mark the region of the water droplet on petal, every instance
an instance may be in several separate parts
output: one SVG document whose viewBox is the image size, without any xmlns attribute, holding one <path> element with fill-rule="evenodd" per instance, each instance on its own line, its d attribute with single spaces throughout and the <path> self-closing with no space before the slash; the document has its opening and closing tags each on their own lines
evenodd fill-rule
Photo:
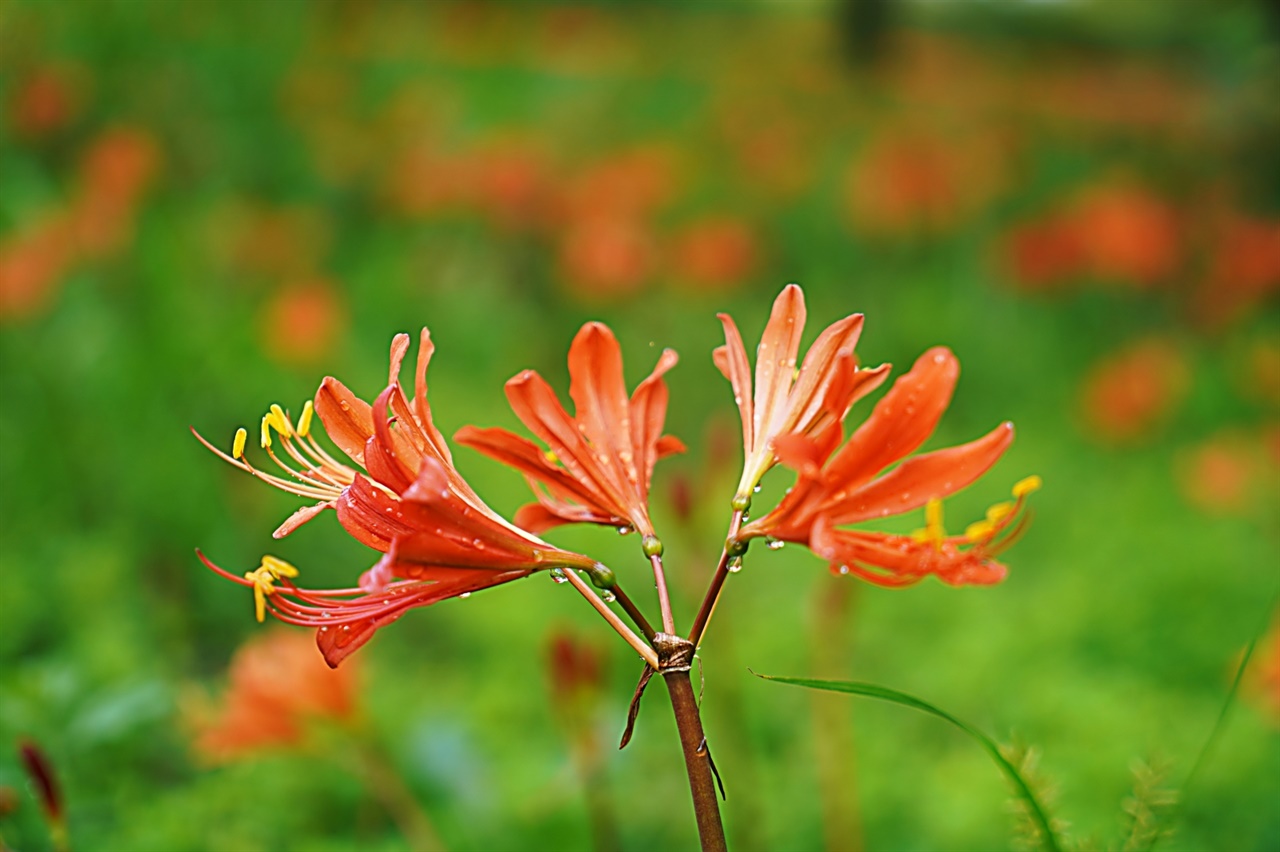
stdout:
<svg viewBox="0 0 1280 852">
<path fill-rule="evenodd" d="M 785 545 L 785 541 L 774 539 L 768 539 L 766 545 L 767 548 L 774 551 L 782 549 Z"/>
<path fill-rule="evenodd" d="M 753 487 L 753 493 L 757 494 L 761 492 L 762 488 L 763 487 L 758 484 Z"/>
<path fill-rule="evenodd" d="M 840 565 L 838 569 L 838 573 L 842 575 L 847 575 L 850 573 L 850 569 L 848 565 Z"/>
<path fill-rule="evenodd" d="M 729 573 L 737 573 L 742 570 L 743 562 L 742 557 L 734 557 L 725 565 Z"/>
<path fill-rule="evenodd" d="M 559 568 L 553 568 L 549 573 L 551 578 L 555 583 L 560 584 L 568 582 L 568 579 L 563 569 Z"/>
<path fill-rule="evenodd" d="M 622 525 L 616 528 L 619 535 L 626 535 L 635 531 L 631 526 L 627 525 Z"/>
<path fill-rule="evenodd" d="M 470 592 L 465 592 L 458 595 L 459 599 L 465 599 L 470 597 L 472 593 Z"/>
</svg>

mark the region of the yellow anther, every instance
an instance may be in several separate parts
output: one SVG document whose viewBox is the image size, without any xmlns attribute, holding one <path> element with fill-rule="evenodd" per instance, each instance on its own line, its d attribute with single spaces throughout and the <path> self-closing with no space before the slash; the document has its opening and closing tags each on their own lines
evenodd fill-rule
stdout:
<svg viewBox="0 0 1280 852">
<path fill-rule="evenodd" d="M 1006 501 L 994 505 L 989 508 L 986 513 L 986 521 L 993 525 L 998 523 L 1012 514 L 1016 507 L 1014 503 Z"/>
<path fill-rule="evenodd" d="M 256 619 L 260 623 L 265 620 L 266 596 L 276 593 L 273 584 L 275 577 L 266 567 L 261 567 L 256 570 L 245 574 L 245 578 L 253 581 Z"/>
<path fill-rule="evenodd" d="M 309 400 L 304 404 L 297 427 L 297 434 L 301 437 L 307 437 L 309 433 L 314 412 L 313 402 Z"/>
<path fill-rule="evenodd" d="M 985 520 L 972 523 L 966 528 L 965 535 L 966 539 L 975 543 L 988 539 L 995 533 L 995 524 L 991 521 Z"/>
<path fill-rule="evenodd" d="M 931 498 L 927 503 L 925 508 L 926 526 L 912 533 L 913 540 L 923 543 L 933 543 L 937 549 L 941 549 L 947 533 L 943 524 L 943 510 L 942 501 L 936 498 Z"/>
<path fill-rule="evenodd" d="M 1013 495 L 1017 498 L 1022 498 L 1040 489 L 1042 485 L 1041 477 L 1037 475 L 1032 475 L 1021 480 L 1014 485 L 1012 491 Z"/>
<path fill-rule="evenodd" d="M 263 416 L 261 423 L 260 442 L 260 446 L 264 449 L 269 449 L 272 444 L 270 430 L 273 424 L 271 416 L 272 415 L 268 414 Z"/>
<path fill-rule="evenodd" d="M 276 578 L 285 577 L 291 578 L 299 575 L 298 569 L 290 563 L 276 557 L 269 555 L 263 555 L 260 570 L 266 571 Z"/>
<path fill-rule="evenodd" d="M 237 428 L 233 442 L 233 450 L 232 457 L 239 460 L 243 457 L 247 438 L 247 431 L 243 428 Z"/>
<path fill-rule="evenodd" d="M 289 419 L 279 404 L 272 404 L 270 407 L 270 415 L 273 419 L 273 424 L 278 432 L 285 438 L 292 437 L 293 429 Z"/>
</svg>

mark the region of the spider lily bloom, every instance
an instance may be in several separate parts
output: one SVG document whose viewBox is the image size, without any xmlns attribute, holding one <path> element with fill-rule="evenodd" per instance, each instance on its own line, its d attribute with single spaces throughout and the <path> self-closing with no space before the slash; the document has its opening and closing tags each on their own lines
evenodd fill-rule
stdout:
<svg viewBox="0 0 1280 852">
<path fill-rule="evenodd" d="M 855 401 L 876 388 L 887 377 L 888 365 L 859 370 L 854 352 L 863 324 L 863 315 L 853 314 L 827 327 L 812 344 L 798 372 L 795 367 L 806 315 L 802 288 L 791 283 L 777 296 L 757 350 L 754 391 L 746 351 L 736 324 L 728 314 L 719 314 L 727 342 L 713 352 L 715 363 L 731 384 L 741 415 L 745 457 L 742 475 L 733 500 L 734 509 L 746 509 L 754 489 L 766 472 L 777 463 L 775 443 L 785 436 L 806 438 L 829 454 L 841 440 L 841 422 Z"/>
<path fill-rule="evenodd" d="M 282 621 L 318 628 L 318 645 L 333 667 L 370 638 L 377 629 L 399 618 L 407 610 L 521 578 L 541 569 L 576 568 L 605 583 L 607 570 L 588 557 L 555 547 L 506 521 L 481 501 L 453 465 L 449 449 L 433 423 L 426 399 L 426 369 L 433 351 L 427 330 L 423 329 L 412 398 L 408 400 L 399 383 L 400 367 L 410 344 L 408 335 L 398 334 L 392 343 L 389 383 L 371 407 L 332 377 L 324 379 L 313 406 L 306 406 L 297 425 L 276 405 L 263 419 L 261 446 L 290 479 L 269 474 L 251 465 L 245 457 L 246 431 L 239 430 L 230 456 L 203 442 L 227 461 L 278 488 L 319 502 L 296 511 L 274 534 L 282 537 L 327 508 L 334 508 L 340 523 L 353 537 L 385 555 L 359 579 L 359 588 L 318 591 L 301 588 L 293 582 L 298 570 L 279 559 L 265 556 L 259 568 L 239 578 L 200 556 L 207 566 L 254 591 L 259 621 L 268 609 Z M 349 468 L 325 452 L 310 433 L 313 409 L 331 438 L 357 465 Z M 289 465 L 273 448 L 273 433 L 293 463 Z"/>
<path fill-rule="evenodd" d="M 940 346 L 923 353 L 909 373 L 899 378 L 866 420 L 833 456 L 809 438 L 790 436 L 778 440 L 779 459 L 799 472 L 797 483 L 771 512 L 743 527 L 739 540 L 762 536 L 805 544 L 841 574 L 852 574 L 882 586 L 910 585 L 931 574 L 952 585 L 996 583 L 1005 577 L 1006 568 L 993 560 L 1025 527 L 1025 498 L 1041 484 L 1038 477 L 1025 478 L 1014 487 L 1015 501 L 993 505 L 985 519 L 969 526 L 963 536 L 948 536 L 942 525 L 942 499 L 974 482 L 1000 458 L 1013 440 L 1013 424 L 1006 422 L 974 442 L 906 458 L 930 436 L 948 404 L 959 372 L 958 363 L 950 351 Z M 927 526 L 911 536 L 837 528 L 902 513 L 926 506 Z"/>
<path fill-rule="evenodd" d="M 678 360 L 675 351 L 664 350 L 655 368 L 627 399 L 620 346 L 608 326 L 592 321 L 583 326 L 572 342 L 568 360 L 576 416 L 570 417 L 550 387 L 536 371 L 526 370 L 506 382 L 506 393 L 513 410 L 526 427 L 550 448 L 545 451 L 533 442 L 500 428 L 463 427 L 454 439 L 524 473 L 539 502 L 521 508 L 514 519 L 519 526 L 537 532 L 565 523 L 585 522 L 609 525 L 647 537 L 654 535 L 647 505 L 654 463 L 660 458 L 685 448 L 677 438 L 662 435 L 669 393 L 662 377 Z"/>
</svg>

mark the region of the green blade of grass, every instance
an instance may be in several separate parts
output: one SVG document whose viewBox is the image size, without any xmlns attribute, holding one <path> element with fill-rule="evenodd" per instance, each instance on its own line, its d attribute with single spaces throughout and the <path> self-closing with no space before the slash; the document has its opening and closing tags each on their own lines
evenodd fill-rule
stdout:
<svg viewBox="0 0 1280 852">
<path fill-rule="evenodd" d="M 936 716 L 959 728 L 977 741 L 997 764 L 1013 785 L 1017 794 L 1028 806 L 1040 830 L 1045 850 L 1049 852 L 1060 852 L 1059 842 L 1052 829 L 1047 815 L 1030 786 L 1018 770 L 1001 752 L 996 742 L 981 731 L 936 706 L 906 693 L 870 683 L 835 681 L 761 675 L 752 671 L 753 675 L 762 679 L 809 688 L 864 696 L 902 705 Z"/>
</svg>

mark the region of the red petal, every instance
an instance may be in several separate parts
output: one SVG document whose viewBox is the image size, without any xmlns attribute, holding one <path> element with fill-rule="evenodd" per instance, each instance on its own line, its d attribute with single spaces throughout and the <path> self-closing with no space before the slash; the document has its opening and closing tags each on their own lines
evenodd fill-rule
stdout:
<svg viewBox="0 0 1280 852">
<path fill-rule="evenodd" d="M 365 445 L 373 433 L 373 421 L 370 405 L 357 397 L 340 381 L 332 377 L 326 377 L 314 397 L 314 407 L 322 422 L 327 435 L 347 456 L 363 467 Z"/>
<path fill-rule="evenodd" d="M 629 513 L 611 478 L 602 470 L 598 461 L 574 422 L 565 411 L 546 382 L 535 372 L 526 370 L 506 383 L 506 392 L 511 406 L 524 425 L 549 447 L 569 473 L 589 490 L 593 497 L 593 506 L 606 514 L 626 517 Z"/>
<path fill-rule="evenodd" d="M 470 447 L 499 462 L 509 466 L 542 483 L 560 498 L 575 500 L 585 503 L 592 502 L 595 493 L 564 469 L 548 461 L 543 451 L 530 441 L 500 428 L 490 428 L 484 429 L 472 426 L 465 426 L 456 433 L 454 438 L 459 444 Z M 527 529 L 531 528 L 517 521 L 517 525 Z"/>
<path fill-rule="evenodd" d="M 959 371 L 959 364 L 948 349 L 936 347 L 924 353 L 909 372 L 898 379 L 893 387 L 877 405 L 869 417 L 832 459 L 826 473 L 827 480 L 843 490 L 849 490 L 871 479 L 877 473 L 914 450 L 930 436 L 950 400 Z"/>
<path fill-rule="evenodd" d="M 301 507 L 292 514 L 272 533 L 272 537 L 278 539 L 283 538 L 327 509 L 335 508 L 335 502 L 330 501 L 308 506 Z"/>
<path fill-rule="evenodd" d="M 825 502 L 823 509 L 835 524 L 842 525 L 906 512 L 924 505 L 932 498 L 941 499 L 966 487 L 988 470 L 999 459 L 1012 443 L 1014 432 L 1012 423 L 1006 422 L 985 436 L 967 444 L 936 451 L 908 459 L 891 471 L 841 499 Z"/>
<path fill-rule="evenodd" d="M 678 362 L 678 356 L 673 350 L 665 349 L 651 374 L 638 385 L 630 400 L 630 411 L 634 465 L 640 477 L 639 488 L 641 500 L 647 501 L 654 465 L 662 453 L 659 448 L 668 404 L 668 389 L 662 376 Z"/>
<path fill-rule="evenodd" d="M 576 421 L 594 450 L 601 472 L 611 477 L 620 495 L 640 490 L 640 477 L 632 447 L 632 427 L 620 347 L 610 328 L 598 322 L 591 322 L 584 325 L 572 342 L 568 358 L 570 378 L 570 397 L 574 400 Z"/>
<path fill-rule="evenodd" d="M 736 403 L 739 408 L 742 422 L 744 448 L 748 454 L 754 445 L 755 428 L 754 423 L 754 407 L 752 391 L 752 383 L 749 362 L 741 336 L 731 316 L 722 313 L 716 315 L 723 325 L 726 341 L 725 346 L 717 348 L 713 353 L 713 360 L 730 381 Z"/>
<path fill-rule="evenodd" d="M 781 414 L 789 397 L 806 315 L 802 290 L 797 285 L 788 284 L 774 302 L 769 319 L 757 350 L 755 392 L 754 431 L 758 439 L 765 439 L 782 425 Z"/>
<path fill-rule="evenodd" d="M 863 325 L 863 314 L 854 314 L 825 328 L 807 352 L 791 395 L 790 413 L 784 426 L 784 431 L 803 430 L 825 409 L 832 410 L 841 420 L 848 409 L 841 400 L 833 406 L 825 400 L 834 394 L 839 397 L 847 396 L 852 389 L 852 381 L 856 374 L 857 363 L 853 353 Z"/>
</svg>

